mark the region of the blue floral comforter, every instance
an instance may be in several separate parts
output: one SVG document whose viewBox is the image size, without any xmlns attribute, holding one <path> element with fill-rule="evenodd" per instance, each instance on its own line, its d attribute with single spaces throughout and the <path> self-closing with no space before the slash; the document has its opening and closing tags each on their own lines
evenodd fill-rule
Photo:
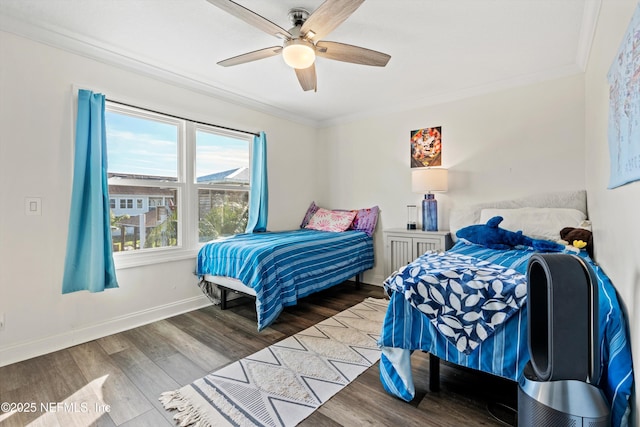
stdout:
<svg viewBox="0 0 640 427">
<path fill-rule="evenodd" d="M 443 335 L 461 352 L 469 354 L 483 341 L 494 333 L 496 328 L 507 320 L 522 307 L 526 300 L 527 284 L 526 277 L 515 270 L 470 256 L 454 253 L 439 253 L 430 251 L 390 276 L 384 283 L 385 289 L 402 293 L 411 305 L 426 315 L 439 332 Z"/>
</svg>

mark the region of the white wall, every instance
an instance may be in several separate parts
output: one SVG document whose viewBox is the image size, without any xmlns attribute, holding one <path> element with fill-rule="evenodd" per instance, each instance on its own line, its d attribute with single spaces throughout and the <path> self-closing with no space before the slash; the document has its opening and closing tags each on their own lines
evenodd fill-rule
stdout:
<svg viewBox="0 0 640 427">
<path fill-rule="evenodd" d="M 274 230 L 292 228 L 298 226 L 315 190 L 316 165 L 311 162 L 291 161 L 291 152 L 302 154 L 301 159 L 314 159 L 317 133 L 315 128 L 260 113 L 189 90 L 24 39 L 8 33 L 0 32 L 0 204 L 0 312 L 5 314 L 6 326 L 0 333 L 0 366 L 26 358 L 208 304 L 199 289 L 194 274 L 195 258 L 163 264 L 117 270 L 120 289 L 94 294 L 83 292 L 61 295 L 61 284 L 67 235 L 72 171 L 73 120 L 72 85 L 103 92 L 124 101 L 144 102 L 147 107 L 215 124 L 254 131 L 263 130 L 267 133 L 270 188 L 269 227 Z M 24 197 L 42 197 L 42 216 L 25 216 Z"/>
<path fill-rule="evenodd" d="M 585 189 L 584 104 L 584 80 L 582 76 L 574 76 L 434 106 L 365 119 L 320 130 L 321 161 L 331 166 L 331 172 L 325 175 L 326 183 L 317 203 L 333 208 L 358 208 L 379 205 L 382 211 L 376 234 L 376 267 L 364 276 L 366 282 L 380 284 L 383 279 L 383 229 L 406 226 L 406 204 L 419 204 L 423 195 L 411 193 L 410 130 L 442 125 L 443 167 L 449 168 L 449 192 L 436 194 L 439 210 L 439 229 L 448 229 L 448 213 L 452 207 L 487 201 L 508 199 L 549 191 Z"/>
<path fill-rule="evenodd" d="M 616 286 L 628 317 L 635 368 L 640 366 L 640 232 L 638 216 L 640 209 L 640 181 L 607 191 L 609 175 L 609 152 L 607 140 L 608 90 L 606 75 L 637 4 L 637 0 L 603 1 L 586 74 L 429 107 L 365 119 L 320 130 L 321 161 L 332 166 L 317 200 L 320 204 L 335 208 L 380 205 L 382 212 L 376 236 L 376 267 L 364 277 L 368 283 L 380 283 L 383 278 L 383 228 L 403 227 L 406 223 L 406 204 L 419 204 L 421 196 L 411 193 L 409 158 L 409 131 L 423 127 L 442 126 L 443 140 L 443 167 L 449 168 L 449 192 L 438 195 L 440 229 L 448 228 L 448 213 L 452 207 L 486 201 L 508 199 L 546 191 L 587 189 L 589 215 L 594 227 L 595 257 Z M 636 392 L 631 425 L 638 425 L 640 401 Z M 635 382 L 640 381 L 640 369 L 635 369 Z"/>
<path fill-rule="evenodd" d="M 595 257 L 614 284 L 619 293 L 628 316 L 632 346 L 636 389 L 640 380 L 640 228 L 639 224 L 640 200 L 640 182 L 637 181 L 608 191 L 609 173 L 609 152 L 607 136 L 609 100 L 609 87 L 606 75 L 614 59 L 637 4 L 637 0 L 617 0 L 602 3 L 597 29 L 586 73 L 586 178 L 588 197 L 588 207 L 594 226 L 594 239 Z M 634 418 L 632 425 L 638 425 L 640 418 L 640 400 L 636 392 Z M 633 143 L 640 144 L 640 140 Z"/>
<path fill-rule="evenodd" d="M 440 229 L 447 228 L 450 208 L 482 201 L 507 199 L 546 191 L 588 189 L 589 213 L 594 222 L 596 257 L 618 288 L 630 319 L 635 366 L 640 366 L 640 291 L 640 229 L 637 225 L 637 213 L 640 207 L 640 182 L 608 191 L 608 148 L 606 142 L 607 88 L 605 76 L 633 10 L 636 0 L 603 1 L 597 32 L 586 76 L 574 76 L 453 102 L 341 124 L 318 130 L 212 98 L 196 92 L 0 32 L 0 292 L 0 312 L 6 315 L 6 328 L 0 332 L 0 365 L 122 329 L 208 303 L 194 284 L 193 259 L 118 271 L 120 289 L 97 294 L 82 292 L 63 296 L 60 292 L 72 174 L 72 84 L 132 97 L 130 101 L 145 100 L 149 107 L 227 126 L 268 132 L 269 148 L 270 207 L 269 228 L 277 230 L 296 227 L 310 200 L 332 208 L 358 208 L 379 205 L 382 211 L 376 237 L 376 267 L 364 277 L 367 283 L 380 284 L 384 278 L 382 229 L 406 225 L 406 205 L 419 203 L 422 196 L 410 192 L 409 131 L 423 127 L 443 126 L 443 166 L 450 169 L 450 191 L 436 196 L 440 207 Z M 24 216 L 24 197 L 42 197 L 43 216 Z M 306 153 L 298 158 L 316 158 L 318 162 L 291 161 L 291 153 Z"/>
</svg>

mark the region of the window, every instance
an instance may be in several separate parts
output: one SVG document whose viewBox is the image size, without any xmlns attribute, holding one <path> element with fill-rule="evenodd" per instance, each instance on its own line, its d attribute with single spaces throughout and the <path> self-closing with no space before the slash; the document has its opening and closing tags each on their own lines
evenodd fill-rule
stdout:
<svg viewBox="0 0 640 427">
<path fill-rule="evenodd" d="M 249 159 L 249 142 L 222 135 L 203 129 L 196 129 L 196 183 L 198 194 L 199 241 L 204 242 L 222 236 L 226 236 L 243 232 L 246 228 L 248 217 Z"/>
<path fill-rule="evenodd" d="M 123 210 L 128 209 L 132 209 L 133 207 L 133 200 L 131 199 L 120 199 L 120 209 Z"/>
<path fill-rule="evenodd" d="M 127 106 L 107 101 L 106 116 L 109 194 L 110 198 L 112 239 L 116 258 L 133 253 L 144 254 L 160 250 L 172 252 L 198 250 L 199 243 L 223 236 L 244 232 L 248 216 L 250 145 L 251 136 Z"/>
</svg>

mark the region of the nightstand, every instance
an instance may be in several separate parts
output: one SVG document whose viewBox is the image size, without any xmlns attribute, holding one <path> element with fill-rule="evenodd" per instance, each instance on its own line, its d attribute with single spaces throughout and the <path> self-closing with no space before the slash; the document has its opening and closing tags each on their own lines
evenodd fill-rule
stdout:
<svg viewBox="0 0 640 427">
<path fill-rule="evenodd" d="M 444 251 L 449 249 L 452 245 L 452 240 L 449 230 L 435 231 L 409 230 L 398 228 L 396 229 L 387 229 L 383 231 L 385 245 L 384 249 L 385 259 L 385 274 L 387 277 L 402 266 L 408 264 L 427 251 Z"/>
</svg>

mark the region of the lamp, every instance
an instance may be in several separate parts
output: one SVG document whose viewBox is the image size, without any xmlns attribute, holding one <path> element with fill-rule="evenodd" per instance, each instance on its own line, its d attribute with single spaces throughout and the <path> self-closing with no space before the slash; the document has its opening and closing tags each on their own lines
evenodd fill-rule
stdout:
<svg viewBox="0 0 640 427">
<path fill-rule="evenodd" d="M 311 66 L 315 60 L 315 54 L 314 45 L 309 41 L 297 38 L 285 41 L 283 51 L 283 58 L 286 64 L 295 69 L 305 69 Z"/>
<path fill-rule="evenodd" d="M 412 192 L 421 193 L 425 194 L 422 204 L 422 231 L 438 231 L 437 202 L 432 192 L 445 192 L 448 188 L 448 173 L 447 169 L 437 168 L 427 168 L 412 171 Z"/>
</svg>

